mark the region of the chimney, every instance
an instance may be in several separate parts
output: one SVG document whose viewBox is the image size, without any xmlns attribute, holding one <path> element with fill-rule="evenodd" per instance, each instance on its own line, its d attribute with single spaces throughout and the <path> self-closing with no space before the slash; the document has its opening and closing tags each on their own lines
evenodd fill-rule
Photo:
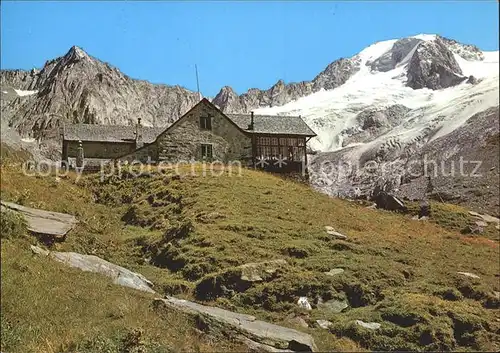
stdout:
<svg viewBox="0 0 500 353">
<path fill-rule="evenodd" d="M 138 118 L 137 124 L 136 127 L 136 131 L 135 135 L 136 141 L 136 148 L 140 148 L 143 147 L 142 132 L 141 118 Z"/>
<path fill-rule="evenodd" d="M 251 121 L 248 127 L 248 130 L 253 130 L 254 128 L 254 113 L 252 110 L 251 115 Z"/>
<path fill-rule="evenodd" d="M 84 152 L 83 145 L 81 140 L 79 140 L 78 143 L 77 153 L 76 160 L 76 167 L 78 168 L 82 168 L 84 165 Z"/>
</svg>

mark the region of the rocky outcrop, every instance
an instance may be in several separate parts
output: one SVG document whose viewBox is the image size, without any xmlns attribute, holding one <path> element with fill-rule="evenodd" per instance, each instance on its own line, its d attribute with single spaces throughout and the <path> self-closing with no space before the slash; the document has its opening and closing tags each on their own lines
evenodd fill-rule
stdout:
<svg viewBox="0 0 500 353">
<path fill-rule="evenodd" d="M 359 143 L 374 139 L 388 131 L 402 122 L 405 116 L 410 110 L 408 107 L 400 104 L 396 104 L 385 108 L 368 108 L 360 112 L 355 118 L 359 129 L 353 129 L 345 130 L 341 133 L 346 137 L 343 138 L 342 145 L 344 147 L 354 143 Z"/>
<path fill-rule="evenodd" d="M 439 36 L 434 41 L 423 41 L 419 43 L 409 62 L 407 76 L 407 85 L 414 89 L 428 88 L 435 90 L 455 86 L 468 78 L 463 76 L 462 71 L 451 51 L 448 48 Z"/>
<path fill-rule="evenodd" d="M 72 47 L 65 56 L 47 62 L 41 71 L 2 70 L 0 75 L 2 84 L 18 89 L 38 90 L 36 95 L 18 99 L 2 105 L 2 117 L 24 135 L 32 135 L 36 138 L 37 132 L 57 127 L 63 122 L 75 123 L 118 124 L 124 125 L 135 124 L 138 118 L 142 119 L 143 124 L 151 126 L 167 126 L 187 111 L 199 101 L 199 95 L 179 86 L 154 85 L 148 82 L 132 79 L 122 73 L 117 69 L 89 55 L 79 47 Z"/>
<path fill-rule="evenodd" d="M 318 91 L 321 89 L 330 90 L 328 89 L 333 89 L 342 85 L 354 74 L 359 70 L 359 61 L 355 58 L 351 59 L 347 58 L 342 58 L 335 61 L 328 65 L 326 69 L 314 78 L 313 82 L 313 91 Z"/>
<path fill-rule="evenodd" d="M 102 274 L 113 279 L 113 283 L 124 286 L 151 293 L 156 293 L 151 287 L 154 285 L 142 275 L 131 271 L 127 269 L 109 262 L 93 255 L 84 255 L 72 252 L 60 252 L 43 250 L 42 248 L 32 245 L 31 247 L 32 251 L 36 254 L 47 256 L 70 267 L 77 268 L 83 271 Z"/>
<path fill-rule="evenodd" d="M 482 51 L 476 46 L 468 44 L 464 44 L 460 43 L 455 40 L 443 37 L 440 38 L 451 52 L 452 52 L 469 61 L 480 61 L 484 60 L 484 55 Z"/>
<path fill-rule="evenodd" d="M 261 351 L 271 351 L 281 350 L 307 352 L 311 352 L 316 351 L 316 346 L 312 337 L 308 334 L 292 329 L 261 321 L 250 315 L 236 313 L 214 307 L 206 306 L 185 300 L 178 299 L 170 297 L 154 299 L 154 305 L 155 310 L 161 312 L 163 311 L 174 310 L 189 314 L 195 317 L 200 329 L 213 336 L 217 337 L 228 336 L 234 339 L 251 346 L 253 348 L 260 348 Z"/>
<path fill-rule="evenodd" d="M 227 113 L 236 113 L 241 112 L 246 110 L 237 93 L 229 86 L 224 86 L 213 100 L 212 102 L 219 107 L 224 107 L 224 111 Z"/>
</svg>

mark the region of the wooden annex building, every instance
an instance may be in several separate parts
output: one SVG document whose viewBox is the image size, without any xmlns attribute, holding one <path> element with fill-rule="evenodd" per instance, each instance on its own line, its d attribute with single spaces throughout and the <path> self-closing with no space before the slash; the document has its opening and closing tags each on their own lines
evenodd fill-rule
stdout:
<svg viewBox="0 0 500 353">
<path fill-rule="evenodd" d="M 195 105 L 195 106 L 167 128 L 149 128 L 141 126 L 140 121 L 136 127 L 125 126 L 109 126 L 78 124 L 65 127 L 63 133 L 63 160 L 76 155 L 77 142 L 82 140 L 85 158 L 102 159 L 152 161 L 153 163 L 166 162 L 174 163 L 180 161 L 220 161 L 224 163 L 239 161 L 243 166 L 252 167 L 274 172 L 298 173 L 307 171 L 307 142 L 316 135 L 300 116 L 277 116 L 246 114 L 225 114 L 205 98 Z"/>
</svg>

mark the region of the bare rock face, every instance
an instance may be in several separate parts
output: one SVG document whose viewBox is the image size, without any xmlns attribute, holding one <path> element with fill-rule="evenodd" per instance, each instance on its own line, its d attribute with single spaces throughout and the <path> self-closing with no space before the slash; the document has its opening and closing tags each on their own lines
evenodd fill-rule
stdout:
<svg viewBox="0 0 500 353">
<path fill-rule="evenodd" d="M 414 89 L 428 88 L 435 90 L 455 86 L 468 78 L 463 76 L 462 71 L 451 51 L 448 48 L 439 36 L 434 41 L 424 41 L 419 43 L 409 63 L 407 75 L 408 80 L 407 85 Z"/>
<path fill-rule="evenodd" d="M 240 112 L 245 110 L 241 102 L 237 93 L 229 86 L 224 86 L 220 91 L 213 101 L 214 104 L 220 107 L 225 107 L 225 112 L 230 113 L 235 113 Z"/>
<path fill-rule="evenodd" d="M 41 71 L 33 70 L 29 72 L 18 70 L 1 71 L 1 83 L 17 89 L 38 90 L 36 94 L 14 100 L 2 105 L 2 118 L 24 135 L 35 135 L 44 130 L 55 128 L 63 122 L 75 123 L 110 124 L 128 125 L 136 122 L 139 117 L 145 125 L 156 126 L 166 126 L 174 121 L 199 101 L 198 94 L 177 86 L 155 85 L 145 81 L 131 79 L 110 65 L 90 56 L 80 48 L 74 46 L 62 57 L 47 62 Z"/>
<path fill-rule="evenodd" d="M 354 74 L 359 70 L 359 62 L 354 59 L 341 58 L 328 65 L 326 69 L 313 79 L 313 88 L 315 92 L 321 89 L 333 89 L 343 84 Z"/>
<path fill-rule="evenodd" d="M 18 70 L 4 70 L 0 71 L 0 83 L 2 86 L 6 85 L 12 86 L 18 89 L 25 90 L 35 90 L 36 85 L 39 71 L 34 69 L 30 71 Z"/>
<path fill-rule="evenodd" d="M 333 62 L 322 72 L 311 81 L 304 81 L 297 83 L 292 83 L 286 84 L 282 79 L 270 88 L 266 90 L 262 90 L 254 88 L 239 96 L 229 87 L 223 87 L 212 102 L 219 107 L 226 113 L 247 113 L 256 108 L 272 106 L 280 106 L 297 99 L 323 89 L 333 89 L 345 83 L 353 74 L 359 70 L 359 64 L 356 60 L 343 58 Z"/>
<path fill-rule="evenodd" d="M 274 106 L 280 106 L 306 95 L 313 93 L 311 82 L 305 82 L 285 84 L 283 80 L 280 80 L 268 90 L 262 90 L 255 88 L 250 89 L 239 97 L 230 87 L 223 87 L 212 102 L 219 107 L 226 113 L 236 113 L 249 112 L 254 109 L 261 107 Z"/>
<path fill-rule="evenodd" d="M 443 37 L 439 37 L 445 44 L 449 50 L 465 59 L 469 61 L 480 61 L 484 60 L 484 55 L 480 49 L 476 46 L 468 44 L 463 44 L 456 41 L 452 39 L 450 39 Z"/>
<path fill-rule="evenodd" d="M 396 126 L 402 121 L 404 117 L 410 110 L 408 107 L 400 104 L 395 104 L 384 109 L 376 108 L 369 108 L 362 111 L 356 116 L 356 120 L 358 123 L 359 129 L 354 131 L 348 130 L 344 131 L 345 136 L 342 143 L 343 147 L 353 143 L 359 143 L 371 140 L 389 131 L 392 127 Z"/>
</svg>

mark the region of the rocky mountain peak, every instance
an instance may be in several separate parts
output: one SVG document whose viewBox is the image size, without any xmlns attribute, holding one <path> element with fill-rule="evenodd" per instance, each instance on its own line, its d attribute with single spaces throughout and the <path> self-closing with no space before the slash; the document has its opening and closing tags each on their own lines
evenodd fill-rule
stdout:
<svg viewBox="0 0 500 353">
<path fill-rule="evenodd" d="M 407 85 L 414 89 L 427 88 L 435 90 L 454 86 L 467 79 L 463 74 L 461 68 L 457 62 L 452 52 L 441 37 L 437 37 L 432 41 L 423 41 L 418 44 L 409 62 L 407 74 Z"/>
<path fill-rule="evenodd" d="M 224 86 L 212 101 L 212 103 L 221 108 L 226 108 L 225 111 L 228 112 L 228 110 L 233 111 L 241 111 L 242 107 L 239 101 L 239 97 L 237 93 L 229 86 Z"/>
<path fill-rule="evenodd" d="M 72 46 L 64 56 L 58 60 L 60 64 L 60 65 L 65 66 L 74 64 L 80 62 L 92 62 L 93 60 L 83 49 L 77 46 Z"/>
<path fill-rule="evenodd" d="M 87 53 L 81 48 L 77 46 L 72 46 L 69 50 L 65 56 L 66 57 L 73 57 L 81 59 L 89 57 Z"/>
</svg>

